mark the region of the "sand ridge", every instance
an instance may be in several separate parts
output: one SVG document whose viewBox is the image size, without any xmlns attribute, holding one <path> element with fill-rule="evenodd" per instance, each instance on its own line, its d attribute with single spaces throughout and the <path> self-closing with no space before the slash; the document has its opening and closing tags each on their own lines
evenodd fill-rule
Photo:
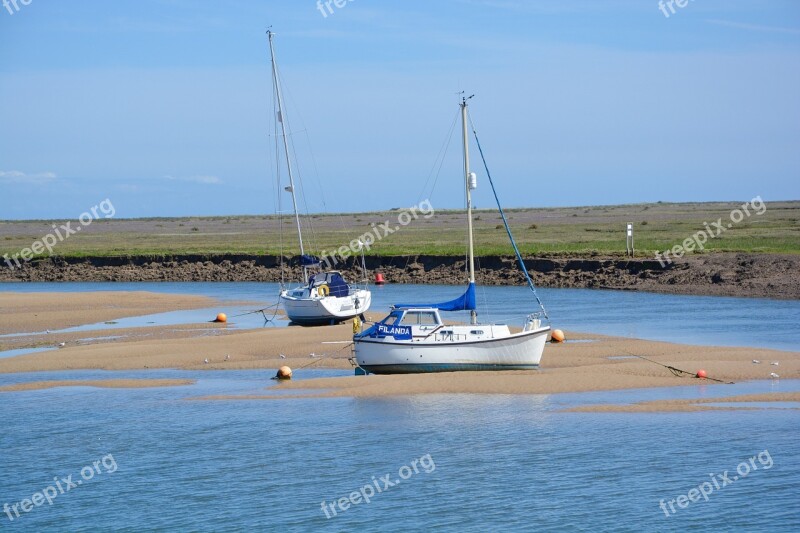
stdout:
<svg viewBox="0 0 800 533">
<path fill-rule="evenodd" d="M 760 408 L 747 406 L 713 406 L 704 404 L 733 403 L 774 402 L 797 402 L 796 407 L 789 407 L 784 409 L 800 410 L 800 393 L 794 392 L 790 393 L 772 393 L 741 395 L 718 398 L 708 398 L 648 401 L 631 404 L 614 404 L 586 405 L 563 410 L 563 412 L 631 413 L 672 412 L 690 412 L 716 410 L 754 410 Z"/>
<path fill-rule="evenodd" d="M 12 392 L 38 390 L 62 387 L 85 387 L 108 388 L 149 388 L 193 385 L 197 381 L 189 379 L 111 379 L 107 380 L 56 380 L 31 382 L 0 386 L 0 392 Z"/>
<path fill-rule="evenodd" d="M 136 292 L 102 292 L 67 293 L 63 292 L 45 293 L 30 293 L 0 292 L 0 334 L 31 332 L 61 329 L 79 325 L 110 321 L 124 317 L 144 315 L 168 311 L 209 307 L 215 304 L 215 299 L 199 296 L 164 294 L 140 291 Z"/>
<path fill-rule="evenodd" d="M 568 331 L 566 344 L 547 344 L 539 371 L 477 372 L 384 376 L 350 376 L 296 380 L 280 384 L 280 389 L 294 396 L 352 397 L 442 393 L 504 394 L 541 394 L 687 385 L 698 383 L 697 378 L 673 376 L 665 367 L 632 356 L 637 355 L 694 373 L 704 368 L 710 377 L 733 382 L 755 379 L 769 379 L 772 371 L 784 378 L 800 378 L 800 353 L 764 349 L 699 346 L 614 337 Z M 351 369 L 352 324 L 311 328 L 295 326 L 240 330 L 233 319 L 227 324 L 211 324 L 130 328 L 121 338 L 90 344 L 68 342 L 61 349 L 0 359 L 0 373 L 93 369 L 118 370 L 178 368 L 186 370 L 255 369 L 273 370 L 286 364 L 295 370 L 295 377 L 308 377 L 309 368 Z M 134 311 L 154 297 L 164 309 L 171 307 L 171 295 L 140 293 L 59 293 L 62 313 L 69 313 L 73 305 L 90 307 L 95 299 L 92 322 Z M 33 306 L 27 294 L 14 296 L 6 294 L 1 300 L 5 313 L 15 315 L 27 331 L 27 318 L 40 312 L 51 296 L 40 292 Z M 173 306 L 191 305 L 214 306 L 214 300 L 176 295 Z M 43 336 L 53 343 L 52 336 L 40 335 L 24 340 L 34 346 Z M 46 318 L 37 318 L 41 326 L 47 327 Z M 116 307 L 109 307 L 109 297 L 115 302 Z M 265 387 L 270 374 L 265 372 Z M 754 365 L 753 358 L 762 362 Z"/>
</svg>

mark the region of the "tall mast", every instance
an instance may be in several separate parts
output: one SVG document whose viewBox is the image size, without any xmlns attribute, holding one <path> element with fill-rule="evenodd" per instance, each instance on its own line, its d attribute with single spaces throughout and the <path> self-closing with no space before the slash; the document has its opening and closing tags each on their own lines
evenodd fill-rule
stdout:
<svg viewBox="0 0 800 533">
<path fill-rule="evenodd" d="M 464 162 L 464 174 L 466 195 L 468 230 L 469 277 L 470 284 L 475 284 L 474 259 L 473 226 L 471 194 L 471 180 L 469 162 L 468 133 L 467 124 L 467 102 L 471 97 L 462 97 L 461 109 L 462 119 L 463 148 Z M 477 324 L 477 314 L 474 308 L 471 312 L 471 324 Z"/>
<path fill-rule="evenodd" d="M 274 33 L 270 30 L 267 31 L 269 41 L 274 89 L 278 105 L 278 116 L 277 118 L 281 125 L 282 136 L 286 159 L 291 195 L 300 248 L 301 262 L 302 266 L 302 256 L 305 256 L 299 214 L 296 199 L 291 160 L 286 132 L 285 119 L 285 114 L 283 108 L 282 98 L 275 57 L 273 41 Z M 302 268 L 304 284 L 308 282 L 307 269 L 303 264 Z"/>
</svg>

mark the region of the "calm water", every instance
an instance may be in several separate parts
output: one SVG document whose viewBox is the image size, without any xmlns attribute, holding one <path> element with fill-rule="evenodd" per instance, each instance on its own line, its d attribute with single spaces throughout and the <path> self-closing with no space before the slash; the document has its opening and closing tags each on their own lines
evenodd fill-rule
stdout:
<svg viewBox="0 0 800 533">
<path fill-rule="evenodd" d="M 797 531 L 800 527 L 800 410 L 790 409 L 689 413 L 622 414 L 562 412 L 567 407 L 593 403 L 620 403 L 669 398 L 715 397 L 738 394 L 800 391 L 800 380 L 760 381 L 727 386 L 703 384 L 679 388 L 557 395 L 422 395 L 413 397 L 211 401 L 190 400 L 208 394 L 261 394 L 277 385 L 268 379 L 272 371 L 158 371 L 108 372 L 98 371 L 0 375 L 0 385 L 48 379 L 191 378 L 199 381 L 191 387 L 130 390 L 68 388 L 0 394 L 0 504 L 14 505 L 65 478 L 84 482 L 16 518 L 0 513 L 0 531 L 361 531 L 406 530 L 481 531 L 664 531 L 709 530 Z M 555 324 L 568 329 L 715 344 L 749 344 L 797 348 L 798 305 L 792 302 L 668 296 L 604 291 L 542 290 Z M 155 290 L 270 302 L 276 290 L 263 284 L 200 284 L 48 284 L 2 285 L 5 290 Z M 456 287 L 389 286 L 375 292 L 375 311 L 396 299 L 448 297 Z M 740 466 L 747 475 L 680 509 L 677 498 L 726 472 L 731 481 Z M 356 504 L 328 519 L 321 507 L 375 483 L 384 491 Z M 522 289 L 491 288 L 485 294 L 504 303 L 488 309 L 495 320 L 519 312 L 511 302 L 527 294 Z M 298 370 L 297 379 L 352 374 L 349 371 Z M 675 513 L 667 517 L 658 503 L 674 501 Z M 381 479 L 391 482 L 408 477 L 390 488 Z"/>
<path fill-rule="evenodd" d="M 800 351 L 800 301 L 671 295 L 625 291 L 577 289 L 540 289 L 539 293 L 546 306 L 554 327 L 570 330 L 694 344 L 729 346 L 752 346 L 794 351 Z M 4 283 L 0 287 L 4 291 L 77 291 L 132 290 L 201 295 L 233 301 L 249 300 L 259 302 L 262 307 L 277 301 L 278 285 L 269 283 Z M 528 289 L 521 287 L 479 287 L 477 294 L 482 320 L 504 321 L 521 326 L 524 314 L 538 309 Z M 458 296 L 460 288 L 456 286 L 428 285 L 390 285 L 373 288 L 373 303 L 369 313 L 380 317 L 392 303 L 414 301 L 435 302 Z M 250 315 L 232 320 L 232 324 L 242 327 L 259 327 L 264 323 L 260 315 Z M 213 318 L 212 309 L 177 313 L 186 320 L 203 321 Z M 232 316 L 243 309 L 234 305 L 220 308 Z M 131 322 L 150 322 L 152 318 L 127 320 Z M 454 313 L 453 319 L 463 318 L 464 314 Z M 123 327 L 121 320 L 119 325 L 106 327 Z"/>
<path fill-rule="evenodd" d="M 105 457 L 91 479 L 12 521 L 0 515 L 3 531 L 123 530 L 220 531 L 331 531 L 428 530 L 469 531 L 552 530 L 674 531 L 742 528 L 763 531 L 791 531 L 800 528 L 798 410 L 660 414 L 569 414 L 559 410 L 584 403 L 637 401 L 647 399 L 800 390 L 800 380 L 648 391 L 557 395 L 425 395 L 416 397 L 308 399 L 268 401 L 190 401 L 185 398 L 217 393 L 257 393 L 270 384 L 267 371 L 187 372 L 116 372 L 113 377 L 192 377 L 200 380 L 192 387 L 140 390 L 60 389 L 3 394 L 1 408 L 3 419 L 0 503 L 14 504 L 51 485 L 54 477 L 80 479 L 82 469 Z M 769 459 L 740 479 L 666 518 L 658 502 L 674 499 L 710 479 L 709 474 L 734 476 L 737 466 L 760 453 Z M 402 471 L 407 479 L 342 512 L 327 519 L 320 506 L 351 494 L 387 475 L 393 484 L 405 466 L 418 459 L 418 472 Z M 107 372 L 75 372 L 71 373 L 0 376 L 0 384 L 41 379 L 108 378 Z M 308 370 L 300 378 L 342 374 L 335 371 Z"/>
</svg>

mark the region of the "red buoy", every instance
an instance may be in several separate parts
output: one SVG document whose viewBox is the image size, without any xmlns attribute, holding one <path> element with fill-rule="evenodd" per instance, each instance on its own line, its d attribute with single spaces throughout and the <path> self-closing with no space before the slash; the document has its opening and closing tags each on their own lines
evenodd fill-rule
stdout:
<svg viewBox="0 0 800 533">
<path fill-rule="evenodd" d="M 385 282 L 384 277 L 382 273 L 376 273 L 375 278 L 375 284 L 377 285 L 381 285 L 385 284 Z"/>
<path fill-rule="evenodd" d="M 707 377 L 707 374 L 705 370 L 701 369 L 697 371 L 696 376 L 697 378 L 704 379 Z"/>
</svg>

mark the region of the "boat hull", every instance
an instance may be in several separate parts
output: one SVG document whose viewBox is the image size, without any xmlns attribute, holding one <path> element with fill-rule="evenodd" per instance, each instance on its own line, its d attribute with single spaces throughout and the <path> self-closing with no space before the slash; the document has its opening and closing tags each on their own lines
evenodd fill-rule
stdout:
<svg viewBox="0 0 800 533">
<path fill-rule="evenodd" d="M 532 331 L 528 331 L 497 338 L 476 341 L 454 342 L 437 342 L 399 341 L 365 338 L 354 338 L 355 360 L 359 366 L 370 373 L 379 374 L 396 374 L 465 371 L 528 370 L 538 368 L 550 328 L 546 327 Z"/>
<path fill-rule="evenodd" d="M 356 290 L 347 296 L 339 297 L 332 296 L 308 298 L 296 298 L 289 296 L 285 292 L 281 294 L 280 299 L 290 321 L 303 325 L 323 325 L 339 323 L 353 318 L 367 311 L 371 303 L 371 293 L 367 290 Z"/>
</svg>

